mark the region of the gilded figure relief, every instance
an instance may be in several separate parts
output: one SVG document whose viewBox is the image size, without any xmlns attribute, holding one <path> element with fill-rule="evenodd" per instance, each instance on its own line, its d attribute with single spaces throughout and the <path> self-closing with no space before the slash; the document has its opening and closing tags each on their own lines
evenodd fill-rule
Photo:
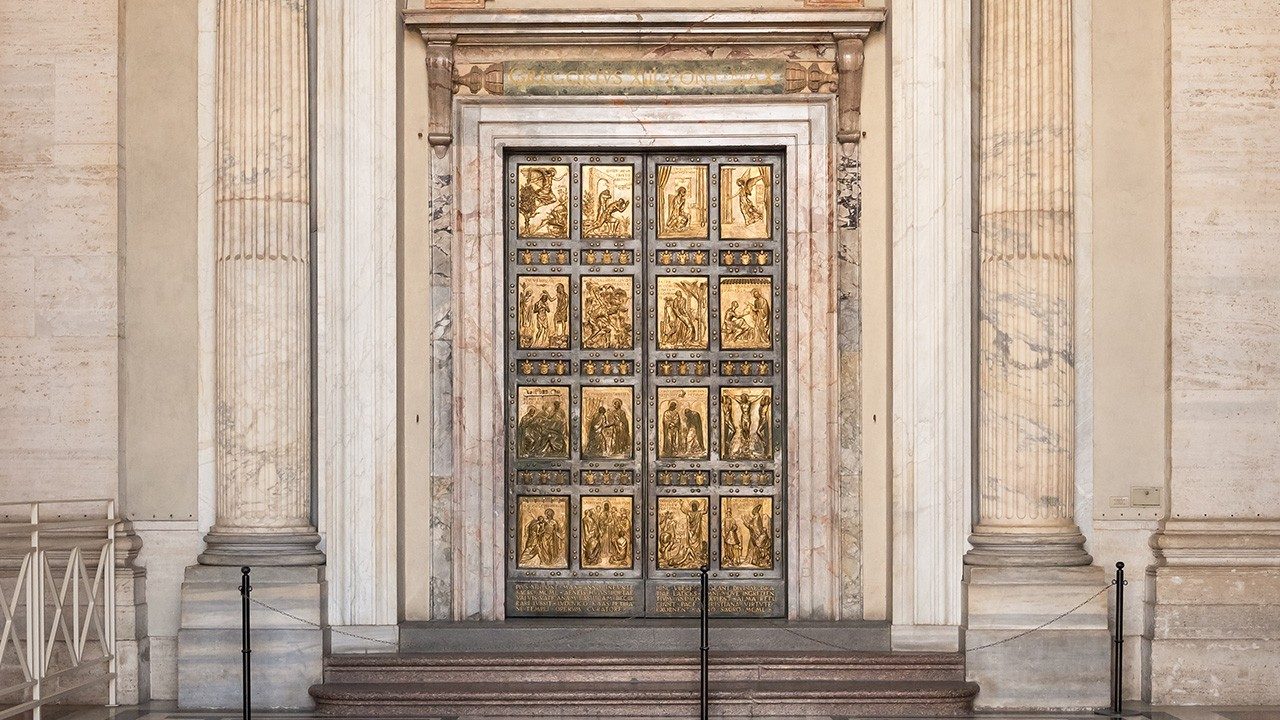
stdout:
<svg viewBox="0 0 1280 720">
<path fill-rule="evenodd" d="M 520 349 L 569 349 L 569 277 L 559 275 L 520 275 L 517 284 L 517 331 Z"/>
<path fill-rule="evenodd" d="M 589 276 L 582 278 L 582 308 L 581 339 L 582 347 L 588 349 L 630 349 L 633 345 L 633 281 L 631 276 Z"/>
<path fill-rule="evenodd" d="M 721 567 L 728 569 L 773 569 L 772 498 L 765 496 L 755 497 L 725 497 L 721 499 Z"/>
<path fill-rule="evenodd" d="M 764 165 L 725 165 L 720 167 L 720 197 L 721 237 L 728 239 L 766 239 L 770 237 L 772 194 L 772 167 Z"/>
<path fill-rule="evenodd" d="M 517 511 L 518 541 L 518 566 L 522 568 L 541 569 L 560 569 L 568 567 L 568 496 L 519 496 Z"/>
<path fill-rule="evenodd" d="M 707 498 L 666 496 L 657 498 L 657 568 L 662 569 L 698 569 L 708 563 L 709 503 Z"/>
<path fill-rule="evenodd" d="M 658 457 L 664 459 L 699 459 L 708 457 L 708 406 L 709 390 L 704 387 L 659 387 L 657 391 L 658 429 Z"/>
<path fill-rule="evenodd" d="M 518 416 L 516 432 L 517 457 L 521 459 L 567 459 L 569 455 L 569 427 L 568 423 L 569 401 L 569 392 L 566 386 L 518 386 L 517 407 Z"/>
<path fill-rule="evenodd" d="M 569 165 L 519 165 L 517 177 L 517 194 L 518 236 L 525 238 L 542 238 L 565 239 L 569 238 Z"/>
<path fill-rule="evenodd" d="M 708 170 L 706 165 L 658 165 L 657 170 L 658 219 L 657 228 L 657 238 L 664 239 L 706 238 L 708 234 Z"/>
<path fill-rule="evenodd" d="M 582 496 L 581 501 L 581 539 L 580 543 L 581 567 L 596 569 L 628 569 L 632 567 L 632 496 Z"/>
<path fill-rule="evenodd" d="M 631 238 L 633 223 L 632 190 L 634 179 L 632 165 L 583 165 L 582 198 L 582 237 L 587 238 Z"/>
<path fill-rule="evenodd" d="M 633 400 L 632 387 L 586 386 L 582 388 L 582 410 L 581 429 L 582 457 L 592 459 L 626 459 L 632 457 L 633 424 L 632 420 Z"/>
<path fill-rule="evenodd" d="M 708 345 L 708 278 L 698 276 L 658 276 L 656 289 L 658 306 L 656 310 L 658 322 L 657 348 L 666 350 L 683 349 L 706 349 Z"/>
<path fill-rule="evenodd" d="M 772 280 L 768 277 L 721 278 L 719 286 L 720 320 L 720 342 L 723 349 L 769 349 L 772 343 Z"/>
<path fill-rule="evenodd" d="M 768 387 L 751 387 L 747 388 L 722 388 L 720 397 L 721 413 L 721 457 L 730 460 L 772 460 L 772 389 Z"/>
</svg>

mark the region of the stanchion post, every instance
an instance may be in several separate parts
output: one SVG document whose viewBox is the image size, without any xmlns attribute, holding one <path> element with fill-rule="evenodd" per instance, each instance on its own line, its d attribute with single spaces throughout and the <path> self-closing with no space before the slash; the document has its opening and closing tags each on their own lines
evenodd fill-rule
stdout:
<svg viewBox="0 0 1280 720">
<path fill-rule="evenodd" d="M 1123 689 L 1124 597 L 1125 593 L 1124 562 L 1116 562 L 1116 607 L 1115 636 L 1113 640 L 1112 687 L 1113 696 L 1112 701 L 1112 711 L 1117 714 L 1122 714 Z"/>
<path fill-rule="evenodd" d="M 239 590 L 242 600 L 242 682 L 243 686 L 242 713 L 244 720 L 251 720 L 252 697 L 251 692 L 251 655 L 250 632 L 250 596 L 251 590 L 250 577 L 251 567 L 245 566 L 241 568 L 242 580 Z"/>
<path fill-rule="evenodd" d="M 1096 711 L 1094 714 L 1111 717 L 1127 717 L 1140 715 L 1136 712 L 1126 712 L 1123 708 L 1123 654 L 1124 632 L 1124 589 L 1126 584 L 1123 562 L 1117 562 L 1114 584 L 1116 598 L 1114 632 L 1112 639 L 1111 651 L 1110 706 L 1106 709 Z"/>
<path fill-rule="evenodd" d="M 702 566 L 700 573 L 700 603 L 701 607 L 700 628 L 700 719 L 708 720 L 709 716 L 709 586 L 708 567 Z"/>
</svg>

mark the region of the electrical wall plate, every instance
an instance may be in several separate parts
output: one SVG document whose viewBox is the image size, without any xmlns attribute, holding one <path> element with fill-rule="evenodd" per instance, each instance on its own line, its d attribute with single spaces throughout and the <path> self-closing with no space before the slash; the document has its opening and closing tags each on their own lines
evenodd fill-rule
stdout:
<svg viewBox="0 0 1280 720">
<path fill-rule="evenodd" d="M 1161 487 L 1142 486 L 1140 487 L 1131 487 L 1129 502 L 1132 507 L 1160 507 L 1163 503 L 1163 492 Z"/>
</svg>

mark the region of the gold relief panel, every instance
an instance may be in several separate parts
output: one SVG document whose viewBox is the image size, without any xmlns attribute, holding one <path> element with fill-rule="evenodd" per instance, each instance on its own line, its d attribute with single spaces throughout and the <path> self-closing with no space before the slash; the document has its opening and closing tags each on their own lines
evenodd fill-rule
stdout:
<svg viewBox="0 0 1280 720">
<path fill-rule="evenodd" d="M 517 235 L 522 238 L 540 238 L 567 239 L 569 235 L 569 165 L 549 164 L 545 165 L 519 165 L 517 169 Z"/>
<path fill-rule="evenodd" d="M 687 569 L 698 569 L 708 564 L 709 500 L 704 497 L 663 496 L 657 498 L 656 512 L 657 516 L 657 536 L 656 563 L 658 568 L 666 570 Z"/>
<path fill-rule="evenodd" d="M 773 456 L 772 441 L 772 387 L 735 388 L 721 388 L 720 400 L 721 412 L 720 454 L 722 458 L 729 460 L 771 460 Z"/>
<path fill-rule="evenodd" d="M 517 567 L 531 569 L 562 569 L 568 567 L 568 528 L 569 498 L 565 496 L 519 496 L 517 500 L 517 539 Z"/>
<path fill-rule="evenodd" d="M 631 276 L 590 276 L 581 278 L 582 315 L 580 331 L 582 347 L 588 349 L 631 349 L 633 345 L 633 280 Z"/>
<path fill-rule="evenodd" d="M 772 279 L 768 277 L 737 277 L 733 278 L 721 278 L 719 283 L 720 323 L 720 344 L 723 349 L 769 349 L 772 345 Z"/>
<path fill-rule="evenodd" d="M 727 239 L 768 239 L 771 235 L 772 187 L 772 167 L 765 165 L 723 165 L 720 169 L 720 225 L 721 237 Z"/>
<path fill-rule="evenodd" d="M 704 239 L 708 237 L 709 194 L 708 187 L 708 169 L 706 165 L 657 165 L 656 177 L 658 202 L 657 238 L 662 239 Z"/>
<path fill-rule="evenodd" d="M 709 432 L 708 427 L 708 410 L 709 390 L 705 387 L 658 387 L 657 394 L 658 458 L 663 459 L 702 459 L 708 457 Z"/>
<path fill-rule="evenodd" d="M 633 500 L 631 496 L 582 496 L 581 501 L 581 517 L 580 564 L 582 568 L 595 569 L 630 569 L 633 565 L 632 541 L 633 519 Z"/>
<path fill-rule="evenodd" d="M 565 386 L 517 386 L 517 399 L 516 456 L 520 459 L 567 459 L 569 455 L 569 389 Z"/>
<path fill-rule="evenodd" d="M 519 275 L 517 281 L 517 312 L 516 325 L 520 349 L 569 349 L 569 320 L 570 304 L 568 275 Z"/>
<path fill-rule="evenodd" d="M 626 459 L 632 457 L 633 425 L 633 389 L 629 386 L 620 387 L 586 386 L 582 388 L 581 445 L 583 459 Z"/>
<path fill-rule="evenodd" d="M 657 339 L 658 348 L 664 350 L 692 349 L 699 350 L 708 348 L 708 279 L 702 276 L 658 276 L 656 286 L 658 306 L 655 310 L 658 318 Z"/>
<path fill-rule="evenodd" d="M 758 497 L 721 497 L 720 538 L 720 567 L 726 569 L 772 569 L 774 540 L 772 518 L 774 501 L 770 496 Z"/>
<path fill-rule="evenodd" d="M 632 238 L 633 219 L 632 192 L 634 173 L 632 165 L 584 165 L 582 172 L 582 238 Z"/>
</svg>

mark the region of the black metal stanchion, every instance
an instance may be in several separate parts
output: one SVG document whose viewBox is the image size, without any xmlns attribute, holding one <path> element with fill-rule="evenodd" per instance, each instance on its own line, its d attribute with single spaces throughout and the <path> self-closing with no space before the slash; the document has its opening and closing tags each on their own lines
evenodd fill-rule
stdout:
<svg viewBox="0 0 1280 720">
<path fill-rule="evenodd" d="M 1124 590 L 1126 583 L 1124 576 L 1124 562 L 1117 562 L 1114 585 L 1116 598 L 1114 632 L 1112 639 L 1110 690 L 1110 707 L 1104 710 L 1100 710 L 1095 714 L 1113 717 L 1129 717 L 1139 715 L 1139 712 L 1126 712 L 1123 708 L 1123 654 L 1124 632 Z"/>
<path fill-rule="evenodd" d="M 251 591 L 250 578 L 251 567 L 245 566 L 241 568 L 242 580 L 240 587 L 242 602 L 242 676 L 243 688 L 242 713 L 244 720 L 251 720 L 251 656 L 250 633 L 250 595 Z"/>
<path fill-rule="evenodd" d="M 708 720 L 709 713 L 709 585 L 708 568 L 703 566 L 700 573 L 700 592 L 701 606 L 700 629 L 700 719 Z"/>
</svg>

